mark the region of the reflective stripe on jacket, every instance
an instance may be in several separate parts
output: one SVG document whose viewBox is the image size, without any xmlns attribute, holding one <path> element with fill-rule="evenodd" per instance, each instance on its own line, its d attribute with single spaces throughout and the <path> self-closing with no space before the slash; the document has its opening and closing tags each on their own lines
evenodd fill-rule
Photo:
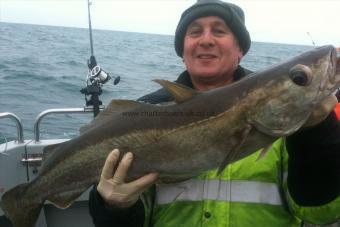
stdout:
<svg viewBox="0 0 340 227">
<path fill-rule="evenodd" d="M 287 166 L 287 153 L 284 147 L 283 139 L 279 139 L 273 144 L 264 158 L 257 161 L 260 151 L 227 166 L 218 177 L 216 174 L 216 170 L 207 172 L 195 178 L 175 184 L 163 185 L 156 186 L 156 194 L 151 222 L 153 226 L 159 227 L 174 226 L 192 227 L 197 226 L 207 227 L 230 226 L 234 227 L 261 226 L 300 226 L 301 222 L 298 217 L 319 222 L 326 222 L 325 217 L 333 220 L 336 215 L 334 207 L 339 203 L 335 202 L 327 207 L 315 207 L 314 212 L 304 207 L 300 207 L 288 200 L 292 204 L 288 204 L 286 199 L 288 195 L 284 189 Z M 291 213 L 298 214 L 297 217 Z M 319 209 L 316 214 L 315 209 Z"/>
</svg>

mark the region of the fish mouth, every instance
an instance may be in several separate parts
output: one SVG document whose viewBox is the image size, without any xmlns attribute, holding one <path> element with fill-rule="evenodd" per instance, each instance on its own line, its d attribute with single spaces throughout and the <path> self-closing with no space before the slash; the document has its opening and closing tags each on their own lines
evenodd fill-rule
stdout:
<svg viewBox="0 0 340 227">
<path fill-rule="evenodd" d="M 331 94 L 334 90 L 340 86 L 340 52 L 339 52 L 333 47 L 330 52 L 326 55 L 328 56 L 322 60 L 323 64 L 327 64 L 324 74 L 325 79 L 323 81 L 320 85 L 320 92 L 325 92 L 329 94 Z"/>
<path fill-rule="evenodd" d="M 336 67 L 335 73 L 336 75 L 340 75 L 340 48 L 337 52 L 337 49 L 334 54 L 335 56 L 335 69 Z"/>
<path fill-rule="evenodd" d="M 329 79 L 332 84 L 336 84 L 339 83 L 340 79 L 340 78 L 337 77 L 340 77 L 340 52 L 339 52 L 334 48 L 333 48 L 330 55 L 330 64 L 328 69 L 329 75 Z"/>
</svg>

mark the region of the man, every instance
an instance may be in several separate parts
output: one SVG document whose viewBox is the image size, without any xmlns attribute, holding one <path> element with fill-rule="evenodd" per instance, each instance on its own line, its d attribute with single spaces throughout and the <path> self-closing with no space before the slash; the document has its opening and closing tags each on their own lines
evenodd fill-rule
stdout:
<svg viewBox="0 0 340 227">
<path fill-rule="evenodd" d="M 104 166 L 99 184 L 94 187 L 90 195 L 90 212 L 97 227 L 116 226 L 227 226 L 301 226 L 301 220 L 318 223 L 329 223 L 339 218 L 339 171 L 340 127 L 332 110 L 333 104 L 326 105 L 321 123 L 312 119 L 308 122 L 310 127 L 300 131 L 285 139 L 279 139 L 272 145 L 271 149 L 261 161 L 255 162 L 258 152 L 227 166 L 218 177 L 215 170 L 209 171 L 196 178 L 175 184 L 154 186 L 145 192 L 157 179 L 157 173 L 151 173 L 127 184 L 124 178 L 133 159 L 132 153 L 127 153 L 118 164 L 119 151 L 115 150 L 109 155 Z M 247 75 L 249 71 L 239 66 L 240 60 L 249 51 L 251 41 L 244 23 L 244 14 L 241 8 L 236 5 L 215 0 L 198 2 L 186 10 L 182 15 L 175 34 L 175 49 L 177 54 L 182 57 L 187 70 L 178 77 L 177 82 L 201 91 L 207 90 L 230 84 Z M 139 99 L 143 102 L 158 103 L 172 101 L 172 96 L 162 89 Z"/>
</svg>

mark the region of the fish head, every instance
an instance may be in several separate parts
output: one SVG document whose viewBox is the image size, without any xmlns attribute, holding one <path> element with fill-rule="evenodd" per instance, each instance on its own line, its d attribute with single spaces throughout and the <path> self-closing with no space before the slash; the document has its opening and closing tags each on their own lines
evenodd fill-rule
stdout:
<svg viewBox="0 0 340 227">
<path fill-rule="evenodd" d="M 256 102 L 256 107 L 247 113 L 247 121 L 259 131 L 272 136 L 277 137 L 289 135 L 297 131 L 306 122 L 316 106 L 326 98 L 336 91 L 340 84 L 340 59 L 337 55 L 336 49 L 332 46 L 323 46 L 306 52 L 284 63 L 280 63 L 264 71 L 257 73 L 258 81 L 257 83 L 261 85 L 254 89 L 250 97 L 255 97 L 251 101 Z"/>
</svg>

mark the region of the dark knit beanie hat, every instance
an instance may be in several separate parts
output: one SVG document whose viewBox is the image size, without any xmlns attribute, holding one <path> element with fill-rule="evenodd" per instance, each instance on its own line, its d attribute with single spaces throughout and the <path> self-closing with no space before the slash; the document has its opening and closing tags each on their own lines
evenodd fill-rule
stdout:
<svg viewBox="0 0 340 227">
<path fill-rule="evenodd" d="M 246 54 L 250 47 L 251 43 L 250 36 L 245 26 L 245 22 L 244 13 L 242 9 L 238 6 L 234 4 L 225 2 L 218 0 L 201 0 L 196 3 L 183 12 L 182 14 L 175 33 L 175 50 L 178 56 L 182 57 L 183 53 L 184 39 L 188 25 L 192 22 L 198 18 L 202 17 L 211 16 L 217 16 L 223 19 L 228 26 L 234 34 L 237 39 L 242 50 L 244 55 Z"/>
</svg>

